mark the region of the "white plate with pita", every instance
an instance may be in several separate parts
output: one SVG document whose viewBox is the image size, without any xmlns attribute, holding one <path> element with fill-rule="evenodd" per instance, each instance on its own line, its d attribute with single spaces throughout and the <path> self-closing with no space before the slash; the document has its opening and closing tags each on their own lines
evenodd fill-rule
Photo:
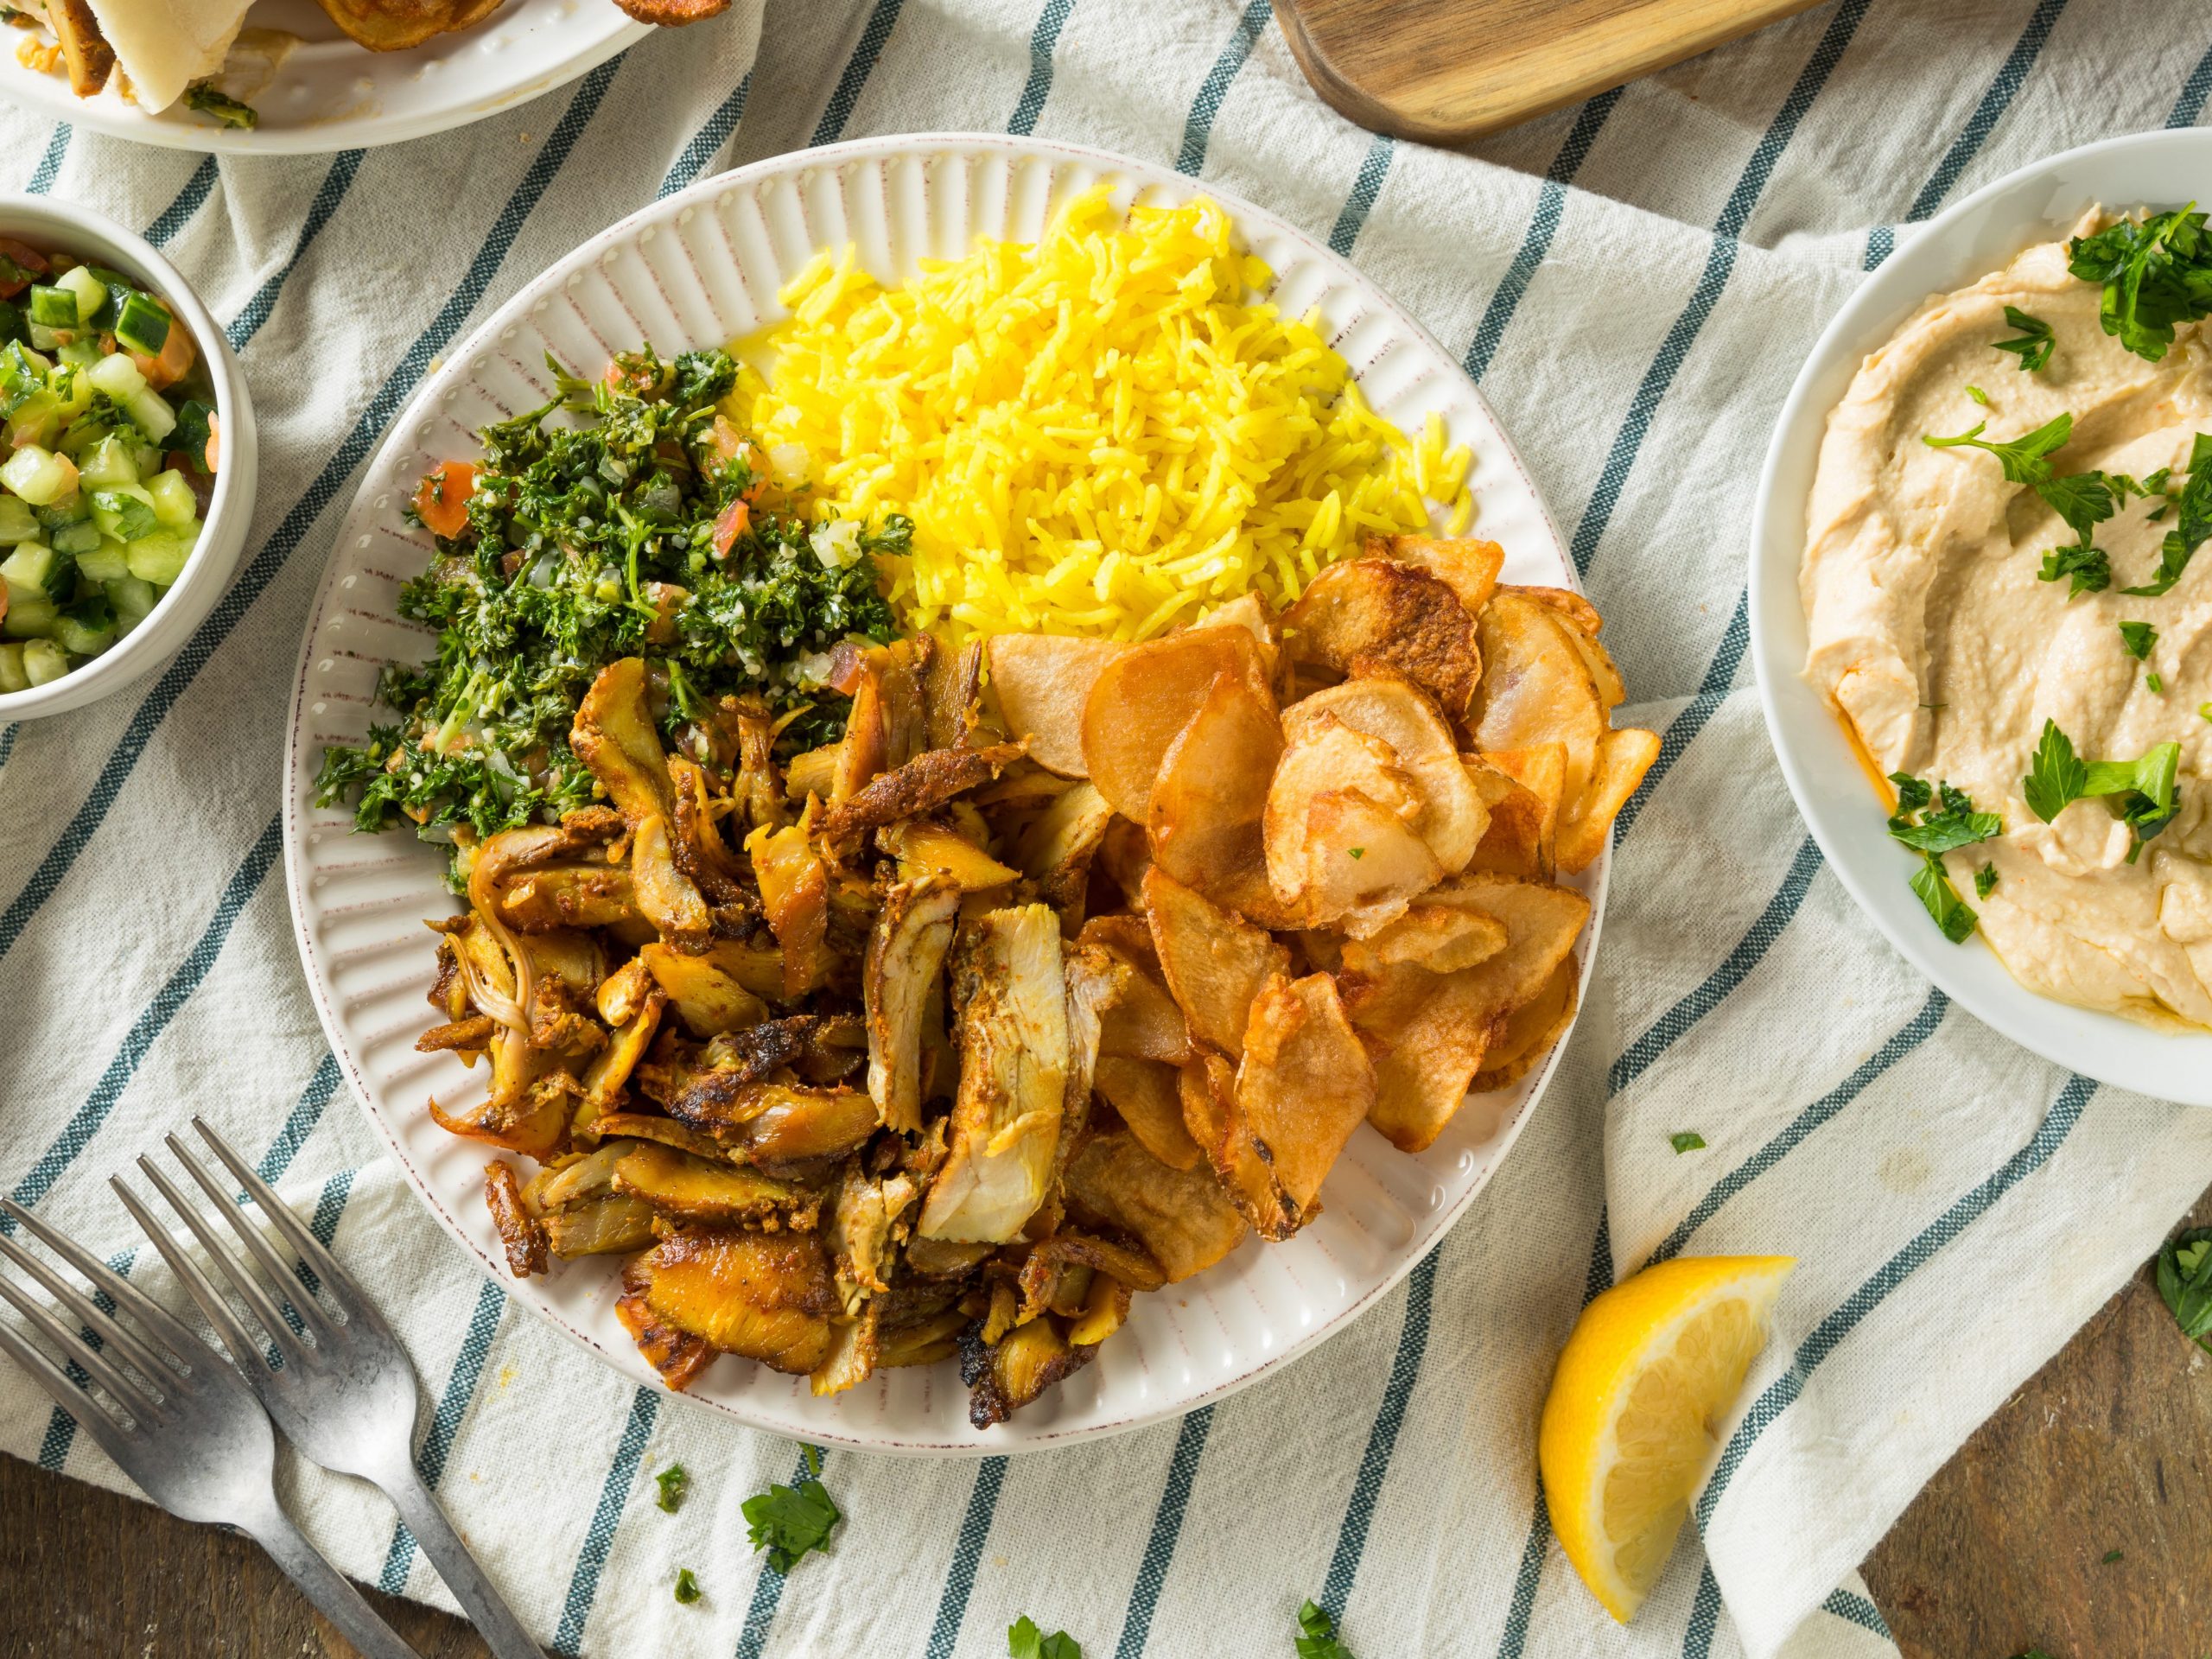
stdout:
<svg viewBox="0 0 2212 1659">
<path fill-rule="evenodd" d="M 452 353 L 391 428 L 338 536 L 303 643 L 293 705 L 285 810 L 285 854 L 291 901 L 312 994 L 350 1084 L 423 1200 L 488 1276 L 641 1385 L 658 1382 L 615 1318 L 619 1261 L 586 1257 L 519 1283 L 510 1278 L 483 1198 L 484 1147 L 441 1131 L 424 1111 L 426 1096 L 464 1112 L 480 1096 L 481 1078 L 448 1054 L 416 1054 L 435 962 L 423 918 L 455 913 L 442 850 L 396 836 L 359 836 L 344 813 L 315 807 L 312 785 L 325 745 L 364 741 L 379 664 L 427 656 L 429 636 L 393 612 L 399 584 L 426 567 L 434 549 L 403 514 L 421 475 L 439 460 L 475 454 L 474 430 L 550 396 L 544 355 L 596 370 L 612 351 L 652 342 L 663 351 L 729 342 L 783 316 L 777 292 L 819 250 L 854 245 L 861 265 L 887 282 L 912 275 L 922 258 L 954 257 L 980 237 L 1034 240 L 1060 202 L 1101 179 L 1115 181 L 1116 202 L 1180 203 L 1203 190 L 1182 175 L 1087 149 L 987 135 L 877 138 L 784 156 L 705 181 L 617 224 L 546 271 Z M 834 1398 L 813 1398 L 804 1380 L 725 1357 L 682 1397 L 750 1425 L 809 1440 L 906 1454 L 982 1454 L 1058 1446 L 1132 1429 L 1220 1399 L 1306 1351 L 1377 1301 L 1431 1250 L 1498 1167 L 1556 1067 L 1558 1051 L 1516 1089 L 1473 1096 L 1425 1153 L 1405 1155 L 1363 1124 L 1322 1188 L 1323 1214 L 1286 1244 L 1245 1243 L 1219 1264 L 1162 1293 L 1146 1295 L 1096 1361 L 1007 1422 L 982 1431 L 969 1425 L 967 1394 L 952 1364 L 882 1372 Z M 1477 531 L 1505 547 L 1507 581 L 1574 587 L 1573 568 L 1535 488 L 1491 413 L 1458 364 L 1389 298 L 1306 232 L 1220 191 L 1205 191 L 1228 207 L 1246 245 L 1276 273 L 1270 297 L 1287 313 L 1314 310 L 1375 408 L 1408 433 L 1440 415 L 1449 442 L 1471 448 Z M 1587 984 L 1610 855 L 1575 880 L 1594 902 L 1590 931 L 1579 946 Z"/>
</svg>

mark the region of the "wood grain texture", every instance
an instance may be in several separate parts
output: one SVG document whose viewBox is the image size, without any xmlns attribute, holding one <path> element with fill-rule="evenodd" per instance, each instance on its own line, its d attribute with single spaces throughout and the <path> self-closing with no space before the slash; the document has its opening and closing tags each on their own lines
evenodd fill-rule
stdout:
<svg viewBox="0 0 2212 1659">
<path fill-rule="evenodd" d="M 2196 1583 L 2212 1548 L 2212 1359 L 2183 1338 L 2158 1299 L 2147 1266 L 1938 1473 L 1862 1567 L 1907 1659 L 2007 1659 L 2038 1644 L 2056 1659 L 2192 1659 L 2212 1653 L 2212 1599 Z M 347 1649 L 250 1541 L 0 1456 L 0 1659 L 344 1659 Z M 425 1659 L 489 1659 L 482 1643 L 460 1619 L 370 1592 L 369 1599 Z M 2190 1224 L 2212 1224 L 2212 1192 L 2193 1211 Z"/>
<path fill-rule="evenodd" d="M 1455 145 L 1580 100 L 1811 7 L 1818 0 L 1277 0 L 1276 12 L 1294 54 L 1321 96 L 1342 114 L 1373 130 L 1430 143 Z"/>
</svg>

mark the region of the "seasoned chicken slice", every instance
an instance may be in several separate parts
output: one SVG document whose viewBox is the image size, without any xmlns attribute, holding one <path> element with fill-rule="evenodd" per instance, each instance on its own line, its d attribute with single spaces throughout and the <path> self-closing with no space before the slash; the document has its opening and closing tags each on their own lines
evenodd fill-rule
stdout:
<svg viewBox="0 0 2212 1659">
<path fill-rule="evenodd" d="M 1172 1283 L 1183 1281 L 1214 1264 L 1235 1249 L 1249 1230 L 1246 1220 L 1217 1179 L 1205 1168 L 1175 1169 L 1158 1160 L 1131 1133 L 1118 1131 L 1093 1137 L 1071 1163 L 1066 1178 L 1070 1198 L 1081 1207 L 1141 1241 Z"/>
<path fill-rule="evenodd" d="M 832 1344 L 831 1316 L 841 1312 L 822 1245 L 810 1233 L 718 1230 L 677 1233 L 638 1259 L 646 1308 L 668 1325 L 699 1338 L 715 1350 L 748 1357 L 780 1371 L 798 1375 L 814 1372 L 829 1356 Z"/>
<path fill-rule="evenodd" d="M 962 1065 L 949 1155 L 932 1184 L 918 1231 L 929 1238 L 1002 1243 L 1013 1238 L 1045 1198 L 1057 1149 L 1071 1058 L 1059 923 L 1049 906 L 1033 905 L 986 912 L 969 925 L 956 945 L 951 972 Z"/>
<path fill-rule="evenodd" d="M 605 789 L 609 798 L 633 828 L 649 813 L 668 817 L 673 813 L 673 791 L 665 758 L 647 702 L 645 661 L 638 657 L 617 660 L 601 671 L 580 703 L 570 735 L 571 747 Z"/>
<path fill-rule="evenodd" d="M 902 1132 L 920 1128 L 924 1014 L 951 937 L 962 896 L 959 882 L 940 874 L 892 887 L 870 938 L 862 976 L 868 1043 L 868 1089 L 885 1127 Z"/>
</svg>

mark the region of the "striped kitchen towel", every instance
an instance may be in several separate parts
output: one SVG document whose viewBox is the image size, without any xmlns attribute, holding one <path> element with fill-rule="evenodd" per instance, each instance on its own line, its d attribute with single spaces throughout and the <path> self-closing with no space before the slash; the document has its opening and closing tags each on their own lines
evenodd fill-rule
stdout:
<svg viewBox="0 0 2212 1659">
<path fill-rule="evenodd" d="M 1747 685 L 1743 566 L 1748 505 L 1770 423 L 1815 333 L 1901 235 L 1961 192 L 2056 147 L 2201 117 L 2212 81 L 2212 27 L 2200 0 L 1836 0 L 1741 42 L 1453 155 L 1373 137 L 1329 112 L 1300 79 L 1265 0 L 796 0 L 652 39 L 538 102 L 439 139 L 334 156 L 213 162 L 0 113 L 8 186 L 68 195 L 147 230 L 227 319 L 261 411 L 264 487 L 252 542 L 232 594 L 161 675 L 77 715 L 0 732 L 0 1188 L 143 1268 L 103 1179 L 196 1106 L 254 1155 L 386 1305 L 435 1401 L 421 1463 L 535 1629 L 562 1654 L 995 1656 L 1020 1613 L 1103 1656 L 1289 1655 L 1299 1601 L 1319 1600 L 1360 1656 L 1878 1655 L 1896 1649 L 1853 1569 L 1929 1475 L 2123 1281 L 2212 1176 L 2212 1116 L 2099 1088 L 2025 1055 L 1947 1006 L 1861 920 L 1796 818 Z M 438 354 L 537 270 L 621 214 L 707 172 L 842 137 L 925 129 L 1006 129 L 1105 145 L 1221 182 L 1325 236 L 1411 308 L 1484 387 L 1554 508 L 1662 759 L 1625 814 L 1594 990 L 1552 1090 L 1495 1183 L 1402 1289 L 1306 1360 L 1179 1425 L 1020 1460 L 912 1463 L 832 1452 L 823 1475 L 848 1517 L 830 1553 L 779 1576 L 748 1548 L 740 1502 L 798 1468 L 799 1450 L 626 1385 L 479 1279 L 405 1191 L 346 1100 L 302 987 L 276 855 L 288 677 L 318 574 L 362 461 Z M 1551 1537 L 1534 1471 L 1533 1425 L 1556 1349 L 1586 1297 L 1655 1258 L 1738 1250 L 1801 1258 L 1683 1548 L 1633 1630 L 1616 1630 L 1577 1584 Z M 288 1460 L 288 1497 L 349 1572 L 437 1601 L 445 1592 L 372 1494 Z M 0 1449 L 92 1481 L 124 1483 L 26 1383 L 0 1371 Z M 694 1478 L 680 1514 L 654 1508 L 650 1476 L 680 1460 Z M 694 1569 L 705 1599 L 674 1603 L 677 1568 Z"/>
</svg>

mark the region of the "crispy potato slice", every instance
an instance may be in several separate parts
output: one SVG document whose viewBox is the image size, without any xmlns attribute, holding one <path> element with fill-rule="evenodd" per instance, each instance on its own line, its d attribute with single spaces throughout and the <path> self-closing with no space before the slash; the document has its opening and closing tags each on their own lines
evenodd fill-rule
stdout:
<svg viewBox="0 0 2212 1659">
<path fill-rule="evenodd" d="M 1362 542 L 1362 558 L 1386 559 L 1418 568 L 1449 586 L 1469 613 L 1479 613 L 1495 591 L 1505 555 L 1499 543 L 1475 537 L 1446 538 L 1398 534 L 1387 537 L 1370 536 Z"/>
<path fill-rule="evenodd" d="M 1332 978 L 1318 973 L 1294 981 L 1280 974 L 1269 979 L 1255 1002 L 1235 1085 L 1235 1123 L 1250 1137 L 1280 1191 L 1292 1231 L 1313 1217 L 1320 1185 L 1352 1134 L 1376 1102 L 1376 1076 L 1364 1048 L 1345 1014 Z"/>
<path fill-rule="evenodd" d="M 1005 634 L 991 637 L 984 645 L 989 690 L 1011 737 L 1026 742 L 1030 759 L 1062 777 L 1078 779 L 1089 777 L 1082 739 L 1083 710 L 1090 690 L 1106 665 L 1131 647 L 1116 641 L 1032 634 Z"/>
<path fill-rule="evenodd" d="M 1533 601 L 1560 616 L 1576 632 L 1594 641 L 1602 629 L 1602 618 L 1586 597 L 1572 590 L 1538 585 L 1507 585 L 1499 590 Z"/>
<path fill-rule="evenodd" d="M 701 1039 L 751 1027 L 769 1017 L 766 1005 L 721 964 L 718 951 L 693 957 L 661 943 L 644 946 L 639 956 L 686 1028 Z"/>
<path fill-rule="evenodd" d="M 1297 739 L 1287 747 L 1270 786 L 1262 824 L 1270 890 L 1281 906 L 1305 927 L 1341 926 L 1356 934 L 1370 933 L 1402 912 L 1407 902 L 1443 877 L 1442 867 L 1413 825 L 1424 808 L 1419 791 L 1387 744 L 1356 731 L 1325 710 L 1300 722 Z"/>
<path fill-rule="evenodd" d="M 1586 868 L 1605 850 L 1614 820 L 1660 753 L 1661 740 L 1656 734 L 1637 728 L 1609 729 L 1601 740 L 1596 767 L 1585 791 L 1570 804 L 1560 824 L 1557 842 L 1557 868 L 1570 874 Z"/>
<path fill-rule="evenodd" d="M 1285 1210 L 1282 1194 L 1236 1108 L 1236 1069 L 1224 1056 L 1199 1046 L 1179 1071 L 1179 1096 L 1186 1129 L 1212 1169 L 1216 1179 L 1239 1211 L 1254 1223 L 1263 1237 L 1279 1238 L 1295 1228 L 1297 1219 Z"/>
<path fill-rule="evenodd" d="M 1235 1058 L 1243 1053 L 1246 1027 L 1255 998 L 1270 977 L 1287 974 L 1290 953 L 1267 932 L 1213 904 L 1202 893 L 1156 868 L 1146 877 L 1147 918 L 1161 974 L 1192 1035 Z"/>
<path fill-rule="evenodd" d="M 1556 868 L 1556 837 L 1566 768 L 1565 744 L 1552 742 L 1521 750 L 1499 751 L 1477 756 L 1461 756 L 1473 783 L 1490 805 L 1490 824 L 1469 866 L 1471 870 L 1549 878 Z"/>
<path fill-rule="evenodd" d="M 1141 963 L 1119 951 L 1132 963 L 1132 973 L 1119 1001 L 1108 1010 L 1102 1023 L 1101 1055 L 1180 1065 L 1192 1052 L 1186 1019 L 1160 980 Z"/>
<path fill-rule="evenodd" d="M 1508 931 L 1496 918 L 1465 906 L 1415 902 L 1404 914 L 1367 939 L 1345 940 L 1341 950 L 1341 967 L 1351 972 L 1375 976 L 1394 966 L 1410 964 L 1443 974 L 1476 966 L 1506 948 Z"/>
<path fill-rule="evenodd" d="M 1608 720 L 1599 690 L 1572 637 L 1574 631 L 1557 613 L 1524 594 L 1502 589 L 1482 615 L 1480 631 L 1484 668 L 1478 701 L 1471 718 L 1477 747 L 1484 752 L 1516 749 L 1553 741 L 1565 744 L 1567 762 L 1561 797 L 1569 802 L 1579 797 L 1592 776 Z"/>
<path fill-rule="evenodd" d="M 1473 616 L 1446 582 L 1409 564 L 1360 558 L 1325 567 L 1283 618 L 1293 659 L 1348 674 L 1368 667 L 1390 670 L 1425 689 L 1455 719 L 1465 712 L 1483 672 Z"/>
<path fill-rule="evenodd" d="M 1247 1235 L 1249 1225 L 1209 1171 L 1200 1166 L 1179 1169 L 1159 1160 L 1132 1132 L 1118 1131 L 1093 1137 L 1072 1160 L 1067 1173 L 1068 1191 L 1077 1204 L 1140 1241 L 1173 1283 L 1185 1280 L 1225 1257 Z"/>
<path fill-rule="evenodd" d="M 1227 903 L 1268 890 L 1262 827 L 1272 779 L 1283 747 L 1281 729 L 1269 691 L 1242 667 L 1217 676 L 1203 702 L 1164 754 L 1146 822 L 1153 861 L 1160 870 Z"/>
<path fill-rule="evenodd" d="M 930 872 L 951 878 L 963 893 L 987 892 L 1012 884 L 1020 873 L 995 859 L 973 841 L 949 826 L 924 820 L 908 820 L 878 831 L 877 846 L 900 861 L 902 878 L 912 881 Z"/>
<path fill-rule="evenodd" d="M 1141 909 L 1141 886 L 1144 874 L 1152 866 L 1149 839 L 1143 827 L 1117 815 L 1109 823 L 1099 847 L 1098 865 L 1118 888 L 1126 904 L 1135 909 Z"/>
<path fill-rule="evenodd" d="M 645 660 L 639 657 L 619 659 L 601 671 L 580 703 L 570 735 L 572 749 L 607 791 L 607 797 L 633 828 L 646 814 L 672 815 L 672 784 L 646 699 Z"/>
<path fill-rule="evenodd" d="M 826 1359 L 831 1344 L 830 1317 L 840 1311 L 826 1258 L 819 1243 L 809 1234 L 721 1230 L 677 1233 L 638 1259 L 647 1307 L 668 1325 L 701 1338 L 718 1351 L 740 1354 L 791 1375 L 810 1374 Z"/>
<path fill-rule="evenodd" d="M 1452 730 L 1427 695 L 1408 681 L 1391 676 L 1361 676 L 1310 696 L 1287 711 L 1282 720 L 1286 741 L 1295 741 L 1325 714 L 1330 715 L 1353 730 L 1386 744 L 1393 751 L 1395 764 L 1410 777 L 1421 805 L 1412 826 L 1428 845 L 1444 874 L 1453 874 L 1465 868 L 1488 826 L 1488 810 L 1461 762 Z"/>
<path fill-rule="evenodd" d="M 1242 674 L 1263 690 L 1266 680 L 1255 643 L 1242 628 L 1194 629 L 1128 648 L 1102 668 L 1083 706 L 1082 745 L 1087 775 L 1118 813 L 1137 823 L 1147 823 L 1154 788 L 1170 747 L 1205 702 L 1221 673 Z"/>
<path fill-rule="evenodd" d="M 658 1143 L 639 1144 L 614 1166 L 612 1183 L 617 1194 L 637 1198 L 659 1212 L 683 1221 L 729 1223 L 758 1220 L 774 1215 L 801 1198 L 797 1190 L 750 1168 L 698 1157 Z"/>
<path fill-rule="evenodd" d="M 1096 1065 L 1093 1084 L 1150 1154 L 1173 1169 L 1185 1171 L 1198 1167 L 1203 1156 L 1183 1122 L 1177 1069 L 1165 1063 L 1102 1055 Z"/>
<path fill-rule="evenodd" d="M 953 878 L 938 874 L 917 882 L 901 882 L 891 887 L 870 937 L 862 976 L 869 1055 L 867 1086 L 884 1126 L 902 1132 L 921 1128 L 922 1020 L 953 933 L 962 889 Z"/>
<path fill-rule="evenodd" d="M 1471 1092 L 1491 1092 L 1515 1085 L 1544 1058 L 1571 1027 L 1578 1007 L 1580 968 L 1577 957 L 1571 952 L 1554 970 L 1535 998 L 1508 1016 L 1484 1054 L 1483 1066 L 1470 1084 Z"/>
</svg>

